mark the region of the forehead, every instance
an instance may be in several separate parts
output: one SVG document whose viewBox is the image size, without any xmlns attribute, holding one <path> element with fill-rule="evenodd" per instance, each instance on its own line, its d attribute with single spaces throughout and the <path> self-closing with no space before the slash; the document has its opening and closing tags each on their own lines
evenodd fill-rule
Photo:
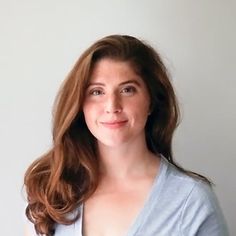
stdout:
<svg viewBox="0 0 236 236">
<path fill-rule="evenodd" d="M 95 63 L 91 73 L 90 80 L 90 82 L 93 82 L 106 81 L 110 82 L 118 80 L 137 80 L 141 83 L 144 83 L 143 79 L 137 74 L 131 62 L 127 61 L 120 61 L 112 59 L 107 58 L 103 59 L 102 59 Z"/>
</svg>

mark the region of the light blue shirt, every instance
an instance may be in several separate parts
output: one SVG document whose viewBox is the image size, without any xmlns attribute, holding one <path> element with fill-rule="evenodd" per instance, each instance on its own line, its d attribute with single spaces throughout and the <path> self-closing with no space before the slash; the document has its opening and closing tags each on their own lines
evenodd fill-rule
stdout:
<svg viewBox="0 0 236 236">
<path fill-rule="evenodd" d="M 177 168 L 171 164 L 162 156 L 161 161 L 159 174 L 155 178 L 152 188 L 143 207 L 136 218 L 133 222 L 125 236 L 228 236 L 229 234 L 227 230 L 226 224 L 220 208 L 215 194 L 210 186 L 204 182 L 200 180 L 192 178 L 181 172 Z M 78 221 L 73 224 L 68 226 L 62 225 L 57 225 L 55 236 L 82 236 L 82 216 Z M 77 210 L 80 210 L 83 217 L 83 205 Z"/>
</svg>

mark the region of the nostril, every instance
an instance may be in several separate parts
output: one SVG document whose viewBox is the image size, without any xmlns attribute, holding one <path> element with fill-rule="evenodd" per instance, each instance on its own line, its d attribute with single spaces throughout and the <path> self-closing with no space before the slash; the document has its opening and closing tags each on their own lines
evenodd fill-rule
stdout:
<svg viewBox="0 0 236 236">
<path fill-rule="evenodd" d="M 116 108 L 118 109 L 107 109 L 106 112 L 109 113 L 119 113 L 123 110 L 120 108 Z"/>
<path fill-rule="evenodd" d="M 106 102 L 105 112 L 106 111 L 108 113 L 120 113 L 122 111 L 122 107 L 119 101 L 116 96 L 111 96 L 113 97 L 108 98 Z"/>
</svg>

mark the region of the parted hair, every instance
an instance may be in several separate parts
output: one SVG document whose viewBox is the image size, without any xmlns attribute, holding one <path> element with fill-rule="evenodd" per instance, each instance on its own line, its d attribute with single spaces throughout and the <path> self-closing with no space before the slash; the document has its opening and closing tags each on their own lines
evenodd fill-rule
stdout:
<svg viewBox="0 0 236 236">
<path fill-rule="evenodd" d="M 179 121 L 179 112 L 178 105 L 174 90 L 169 77 L 169 74 L 158 52 L 152 48 L 149 44 L 134 37 L 126 35 L 110 35 L 99 40 L 87 49 L 79 58 L 63 83 L 55 100 L 53 112 L 53 141 L 51 149 L 48 152 L 37 159 L 29 166 L 25 174 L 24 180 L 24 184 L 27 196 L 28 204 L 26 208 L 26 215 L 30 221 L 34 224 L 37 234 L 42 235 L 50 236 L 54 235 L 56 224 L 73 224 L 80 216 L 80 212 L 76 210 L 81 204 L 93 194 L 99 184 L 97 149 L 96 140 L 88 129 L 84 119 L 83 108 L 84 97 L 94 65 L 100 60 L 106 58 L 130 63 L 134 70 L 144 81 L 148 89 L 151 100 L 151 113 L 148 118 L 145 128 L 146 142 L 149 150 L 154 153 L 160 153 L 167 158 L 168 161 L 174 165 L 180 170 L 191 176 L 202 179 L 209 183 L 211 182 L 205 177 L 190 171 L 185 170 L 174 161 L 172 153 L 172 138 Z"/>
</svg>

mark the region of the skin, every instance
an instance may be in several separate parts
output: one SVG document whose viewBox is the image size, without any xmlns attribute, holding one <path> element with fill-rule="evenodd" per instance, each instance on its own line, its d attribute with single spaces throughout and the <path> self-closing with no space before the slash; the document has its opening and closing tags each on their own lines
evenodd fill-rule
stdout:
<svg viewBox="0 0 236 236">
<path fill-rule="evenodd" d="M 91 77 L 90 84 L 86 92 L 86 97 L 83 109 L 87 125 L 92 134 L 96 137 L 101 148 L 103 146 L 116 147 L 124 145 L 138 138 L 144 140 L 144 129 L 149 111 L 150 98 L 146 87 L 143 81 L 133 70 L 127 62 L 117 62 L 107 59 L 103 59 L 96 64 Z"/>
<path fill-rule="evenodd" d="M 149 151 L 146 145 L 144 128 L 149 114 L 150 98 L 148 91 L 144 82 L 141 77 L 137 75 L 129 63 L 121 61 L 116 61 L 109 59 L 101 59 L 95 66 L 91 76 L 90 83 L 87 89 L 83 110 L 86 123 L 92 134 L 96 137 L 98 144 L 100 167 L 100 180 L 98 188 L 95 192 L 84 204 L 83 227 L 83 236 L 106 236 L 110 235 L 117 236 L 125 235 L 136 216 L 143 206 L 158 171 L 160 159 Z"/>
</svg>

